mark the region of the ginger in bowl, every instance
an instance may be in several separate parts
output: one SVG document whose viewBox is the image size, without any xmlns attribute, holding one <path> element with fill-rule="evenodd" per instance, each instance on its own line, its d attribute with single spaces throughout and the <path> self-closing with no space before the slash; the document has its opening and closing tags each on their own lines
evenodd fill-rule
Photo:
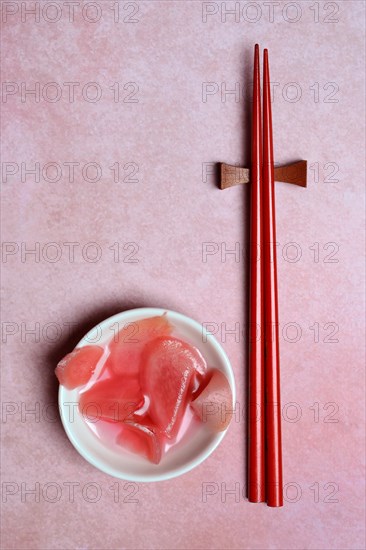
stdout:
<svg viewBox="0 0 366 550">
<path fill-rule="evenodd" d="M 228 358 L 218 342 L 195 321 L 181 314 L 155 308 L 142 308 L 124 312 L 108 319 L 87 334 L 73 351 L 56 366 L 56 374 L 60 382 L 59 401 L 61 416 L 67 435 L 80 453 L 96 467 L 114 476 L 135 481 L 150 481 L 171 478 L 188 471 L 203 461 L 221 441 L 230 423 L 235 395 L 234 377 Z"/>
</svg>

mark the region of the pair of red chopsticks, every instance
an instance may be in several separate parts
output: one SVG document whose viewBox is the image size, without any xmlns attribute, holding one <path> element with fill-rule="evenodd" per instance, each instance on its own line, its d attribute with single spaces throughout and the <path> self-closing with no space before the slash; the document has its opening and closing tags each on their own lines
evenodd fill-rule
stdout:
<svg viewBox="0 0 366 550">
<path fill-rule="evenodd" d="M 283 506 L 281 428 L 278 316 L 275 210 L 273 143 L 268 51 L 264 49 L 263 64 L 263 131 L 262 130 L 259 57 L 259 46 L 255 44 L 254 65 L 252 128 L 251 181 L 250 290 L 249 319 L 249 418 L 248 425 L 249 433 L 248 456 L 248 498 L 250 502 L 267 502 L 267 506 Z"/>
</svg>

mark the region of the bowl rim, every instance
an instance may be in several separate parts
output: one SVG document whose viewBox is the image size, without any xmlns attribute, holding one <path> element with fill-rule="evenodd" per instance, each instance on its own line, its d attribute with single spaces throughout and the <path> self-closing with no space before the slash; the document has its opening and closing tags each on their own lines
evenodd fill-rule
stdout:
<svg viewBox="0 0 366 550">
<path fill-rule="evenodd" d="M 192 470 L 202 463 L 211 455 L 221 442 L 225 436 L 231 424 L 224 431 L 217 433 L 211 441 L 198 455 L 181 466 L 159 474 L 133 475 L 123 472 L 91 455 L 85 447 L 81 444 L 79 439 L 72 428 L 73 423 L 68 421 L 65 412 L 65 393 L 69 391 L 64 386 L 60 385 L 58 395 L 58 402 L 61 420 L 64 429 L 71 443 L 83 458 L 92 465 L 101 471 L 119 479 L 135 482 L 152 482 L 168 480 L 182 475 Z M 139 318 L 151 317 L 165 313 L 174 319 L 180 320 L 201 333 L 214 348 L 220 357 L 221 363 L 225 368 L 224 372 L 228 379 L 232 393 L 232 407 L 234 407 L 236 400 L 236 392 L 234 372 L 228 357 L 222 346 L 212 334 L 208 332 L 205 327 L 193 319 L 181 313 L 164 308 L 150 307 L 142 307 L 138 308 L 134 308 L 112 315 L 96 325 L 86 333 L 75 347 L 82 347 L 91 343 L 87 340 L 89 334 L 93 332 L 96 327 L 105 327 L 122 318 L 134 317 Z"/>
</svg>

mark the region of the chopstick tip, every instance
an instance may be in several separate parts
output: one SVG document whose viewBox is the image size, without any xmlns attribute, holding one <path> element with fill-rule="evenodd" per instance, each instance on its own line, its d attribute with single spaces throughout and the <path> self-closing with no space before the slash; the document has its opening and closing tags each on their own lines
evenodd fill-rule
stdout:
<svg viewBox="0 0 366 550">
<path fill-rule="evenodd" d="M 259 62 L 260 54 L 259 45 L 257 44 L 255 44 L 254 53 L 254 57 L 255 65 L 256 63 L 259 67 Z"/>
</svg>

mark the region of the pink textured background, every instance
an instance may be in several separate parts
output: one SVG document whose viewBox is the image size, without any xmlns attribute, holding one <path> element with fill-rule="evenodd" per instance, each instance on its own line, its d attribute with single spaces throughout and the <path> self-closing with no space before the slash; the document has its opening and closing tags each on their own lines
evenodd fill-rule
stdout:
<svg viewBox="0 0 366 550">
<path fill-rule="evenodd" d="M 97 3 L 103 13 L 98 23 L 82 20 L 81 4 L 75 8 L 75 22 L 69 21 L 67 7 L 57 23 L 45 21 L 56 16 L 51 6 L 38 23 L 29 15 L 21 22 L 21 2 L 2 2 L 20 10 L 2 23 L 2 81 L 42 86 L 49 82 L 58 82 L 64 93 L 57 103 L 18 94 L 2 96 L 2 163 L 16 162 L 20 171 L 5 182 L 2 176 L 3 222 L 2 241 L 31 248 L 52 242 L 60 243 L 62 257 L 53 263 L 41 256 L 3 255 L 3 316 L 2 402 L 13 414 L 2 415 L 3 549 L 359 549 L 364 546 L 363 169 L 363 88 L 364 2 L 315 3 L 319 8 L 319 22 L 314 21 L 313 2 L 296 2 L 303 12 L 296 23 L 293 8 L 275 7 L 273 23 L 264 2 L 255 2 L 262 12 L 257 23 L 220 19 L 220 12 L 203 21 L 201 1 L 137 2 L 136 23 L 122 22 L 134 8 L 120 1 L 120 22 L 114 22 L 109 0 Z M 244 162 L 250 101 L 228 94 L 223 102 L 219 92 L 202 101 L 203 82 L 250 87 L 253 43 L 269 48 L 272 80 L 277 84 L 273 103 L 275 153 L 278 162 L 307 158 L 309 185 L 306 190 L 277 183 L 277 237 L 279 242 L 280 326 L 295 322 L 302 335 L 296 343 L 295 324 L 288 325 L 287 338 L 281 336 L 284 478 L 287 500 L 283 510 L 248 503 L 239 494 L 225 494 L 225 489 L 244 491 L 245 421 L 234 422 L 221 447 L 200 467 L 178 479 L 158 484 L 139 484 L 135 497 L 139 502 L 126 502 L 132 489 L 119 480 L 119 497 L 114 499 L 115 481 L 86 463 L 71 446 L 59 422 L 48 421 L 45 407 L 56 400 L 57 385 L 53 375 L 54 363 L 100 320 L 130 306 L 158 306 L 180 311 L 202 322 L 222 323 L 216 337 L 222 342 L 235 370 L 238 398 L 243 411 L 245 403 L 245 343 L 242 336 L 224 333 L 238 322 L 243 330 L 247 283 L 245 258 L 217 253 L 202 261 L 202 242 L 218 243 L 220 251 L 246 245 L 244 231 L 248 191 L 239 187 L 219 192 L 212 175 L 202 178 L 202 163 Z M 80 162 L 71 183 L 65 166 L 57 184 L 29 175 L 21 181 L 21 164 Z M 138 182 L 114 182 L 110 168 L 115 162 L 139 164 Z M 99 182 L 90 183 L 82 177 L 81 168 L 86 162 L 98 162 L 103 172 Z M 86 102 L 80 91 L 87 82 L 97 82 L 103 92 L 99 102 Z M 81 254 L 82 245 L 96 241 L 103 253 L 99 262 L 89 263 Z M 123 250 L 123 245 L 137 242 L 137 264 L 122 261 L 132 249 Z M 122 102 L 131 89 L 123 90 L 124 83 L 137 83 L 136 103 Z M 74 102 L 69 102 L 65 82 L 79 82 Z M 119 81 L 122 101 L 114 102 L 110 86 Z M 65 242 L 81 243 L 75 247 L 75 262 L 70 262 Z M 120 242 L 121 259 L 113 262 L 112 243 Z M 93 497 L 92 482 L 102 492 L 98 502 L 87 502 Z M 59 483 L 59 502 L 51 502 L 55 493 L 49 483 Z M 291 263 L 295 249 L 286 245 L 294 241 L 302 257 Z M 78 483 L 72 503 L 67 488 L 71 482 Z M 338 342 L 327 342 L 336 322 Z M 302 97 L 292 103 L 294 81 Z M 40 406 L 41 417 L 23 412 Z M 205 499 L 205 483 L 217 492 Z M 314 323 L 319 323 L 319 342 L 314 341 Z M 319 261 L 314 261 L 314 243 L 319 243 Z M 39 499 L 25 490 L 38 487 Z M 39 326 L 40 336 L 25 331 Z M 210 9 L 219 9 L 220 2 L 210 2 Z M 338 171 L 329 182 L 334 165 Z"/>
</svg>

